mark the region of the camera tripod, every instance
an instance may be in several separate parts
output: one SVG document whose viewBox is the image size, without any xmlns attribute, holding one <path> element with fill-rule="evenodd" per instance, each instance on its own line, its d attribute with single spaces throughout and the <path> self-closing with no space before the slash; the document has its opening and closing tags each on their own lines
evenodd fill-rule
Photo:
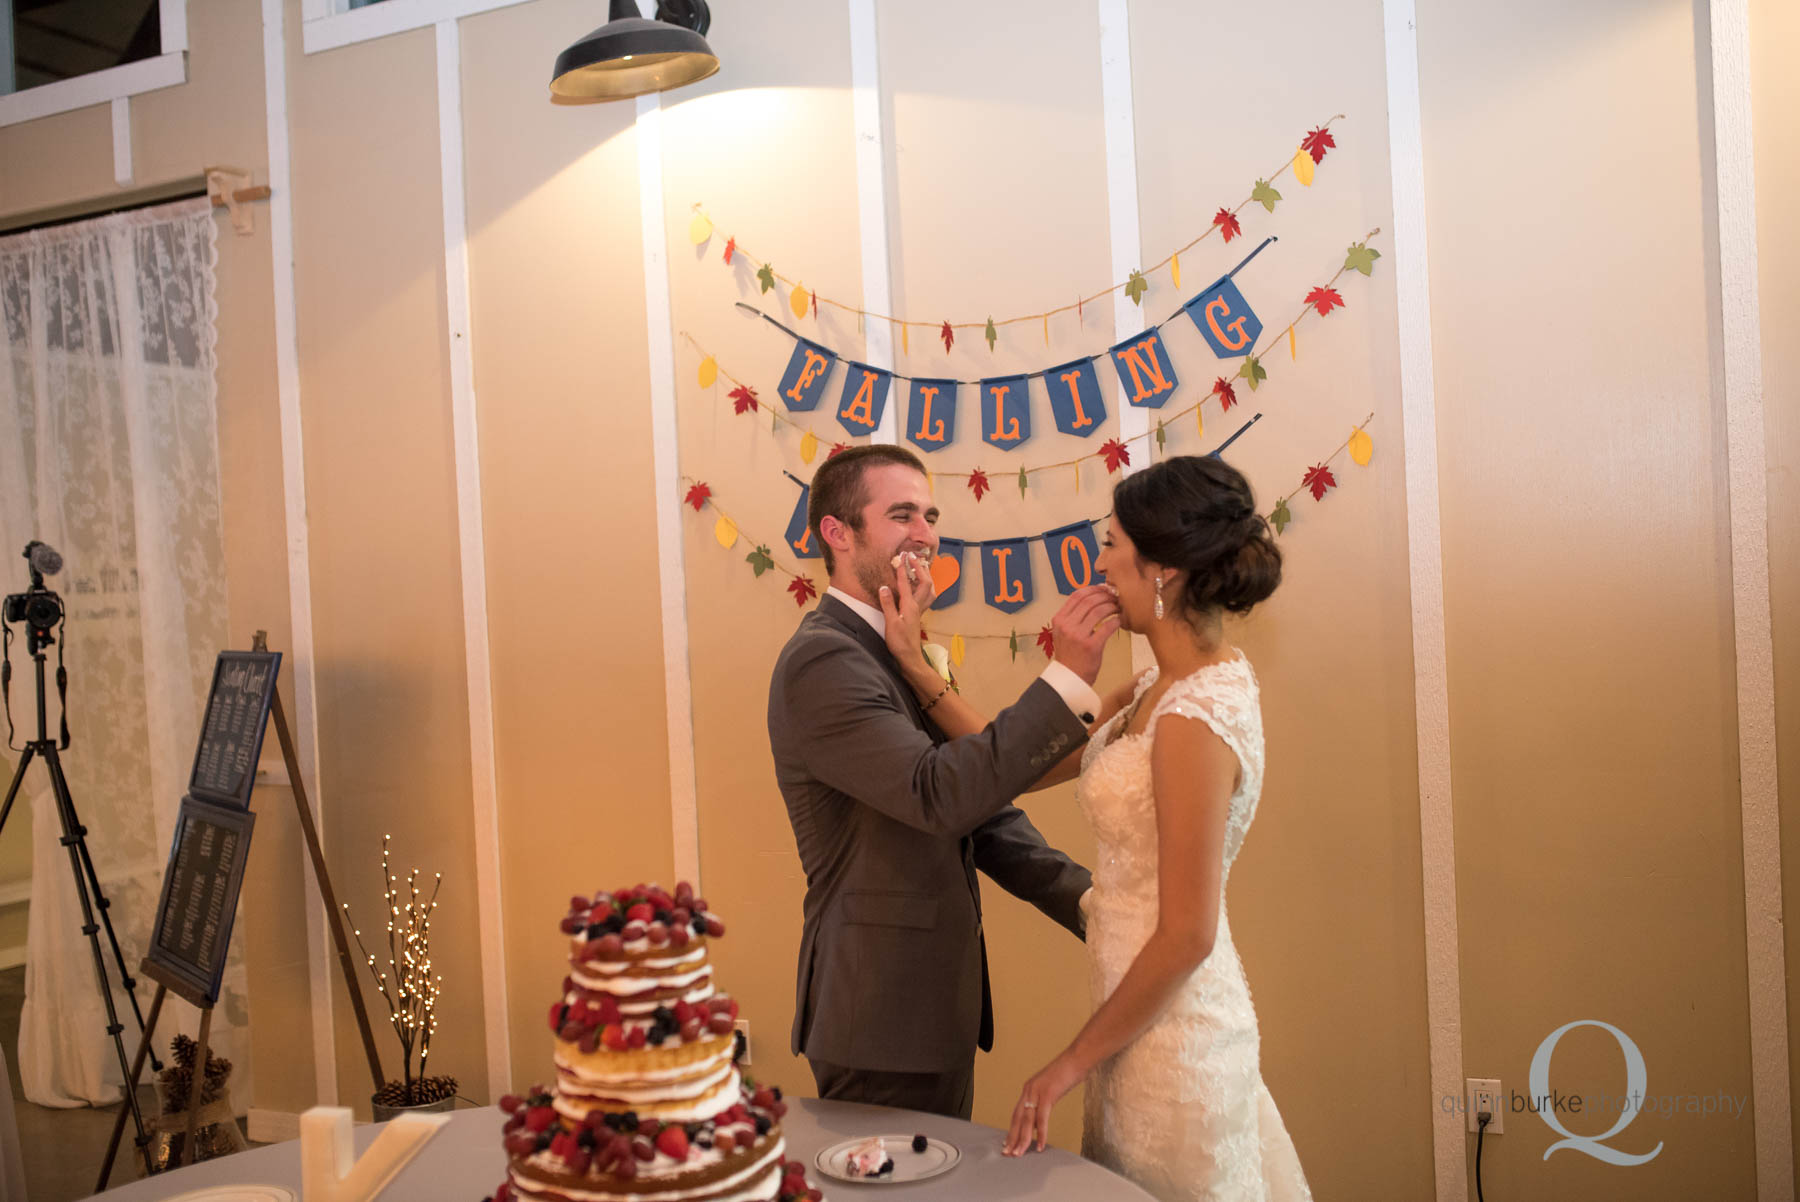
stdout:
<svg viewBox="0 0 1800 1202">
<path fill-rule="evenodd" d="M 82 933 L 87 936 L 92 950 L 96 981 L 108 1018 L 107 1032 L 114 1044 L 124 1082 L 132 1079 L 99 934 L 103 927 L 140 1030 L 145 1024 L 135 991 L 136 981 L 129 972 L 109 914 L 110 904 L 103 891 L 85 840 L 86 829 L 81 823 L 60 761 L 58 743 L 49 737 L 46 689 L 46 648 L 54 642 L 49 625 L 26 621 L 27 647 L 34 663 L 37 711 L 37 738 L 26 742 L 0 812 L 0 832 L 4 827 L 33 758 L 42 757 L 48 770 L 62 832 L 60 842 L 67 848 L 72 873 L 83 916 Z M 123 1100 L 135 1123 L 137 1144 L 142 1147 L 148 1140 L 136 1094 L 128 1085 Z M 55 597 L 42 587 L 42 576 L 33 568 L 34 588 L 24 599 Z M 58 665 L 59 692 L 66 686 L 66 671 Z M 152 1055 L 153 1070 L 160 1071 L 162 1064 Z M 62 745 L 68 744 L 65 721 Z M 10 677 L 10 661 L 6 663 L 6 674 Z M 62 608 L 56 605 L 58 619 Z"/>
</svg>

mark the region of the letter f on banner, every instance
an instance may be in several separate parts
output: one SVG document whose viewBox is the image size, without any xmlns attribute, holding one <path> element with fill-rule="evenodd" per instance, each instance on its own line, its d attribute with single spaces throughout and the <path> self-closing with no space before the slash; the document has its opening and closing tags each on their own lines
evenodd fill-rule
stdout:
<svg viewBox="0 0 1800 1202">
<path fill-rule="evenodd" d="M 826 381 L 837 358 L 832 352 L 803 340 L 797 340 L 795 349 L 778 386 L 783 401 L 791 411 L 809 411 L 815 408 L 824 394 Z"/>
</svg>

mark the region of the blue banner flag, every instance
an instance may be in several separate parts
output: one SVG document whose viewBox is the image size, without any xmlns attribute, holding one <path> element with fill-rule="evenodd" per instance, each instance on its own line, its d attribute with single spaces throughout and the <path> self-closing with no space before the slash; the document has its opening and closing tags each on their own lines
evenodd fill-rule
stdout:
<svg viewBox="0 0 1800 1202">
<path fill-rule="evenodd" d="M 799 558 L 821 558 L 821 553 L 808 522 L 808 510 L 810 494 L 810 485 L 802 484 L 798 500 L 786 530 L 785 540 L 790 551 Z"/>
<path fill-rule="evenodd" d="M 1104 577 L 1094 565 L 1100 551 L 1091 522 L 1082 521 L 1045 533 L 1043 539 L 1057 589 L 1062 595 L 1069 595 L 1079 588 L 1099 582 Z"/>
<path fill-rule="evenodd" d="M 958 576 L 951 586 L 936 597 L 930 609 L 942 609 L 955 604 L 960 598 L 960 591 L 963 578 L 961 571 L 965 544 L 964 540 L 942 537 L 939 542 L 935 558 L 947 558 L 955 561 L 958 567 Z"/>
<path fill-rule="evenodd" d="M 1159 408 L 1173 395 L 1179 381 L 1159 331 L 1152 330 L 1115 345 L 1109 352 L 1119 376 L 1126 401 L 1133 406 Z"/>
<path fill-rule="evenodd" d="M 1105 422 L 1107 415 L 1105 403 L 1099 388 L 1092 359 L 1083 359 L 1050 369 L 1042 373 L 1056 425 L 1063 433 L 1086 437 L 1091 436 Z"/>
<path fill-rule="evenodd" d="M 984 596 L 989 605 L 1008 613 L 1016 612 L 1031 602 L 1033 596 L 1028 539 L 987 541 L 981 544 Z"/>
<path fill-rule="evenodd" d="M 1239 357 L 1248 354 L 1262 331 L 1262 325 L 1233 281 L 1226 277 L 1188 302 L 1183 308 L 1219 358 Z"/>
<path fill-rule="evenodd" d="M 916 379 L 912 381 L 911 401 L 906 424 L 906 437 L 923 451 L 930 452 L 939 450 L 954 441 L 957 394 L 957 382 L 946 379 Z"/>
<path fill-rule="evenodd" d="M 1003 450 L 1015 449 L 1029 439 L 1031 433 L 1028 394 L 1028 377 L 1022 375 L 981 380 L 981 414 L 984 441 Z"/>
<path fill-rule="evenodd" d="M 794 352 L 777 388 L 790 411 L 809 411 L 815 408 L 824 394 L 826 382 L 836 358 L 835 353 L 812 343 L 797 338 Z"/>
<path fill-rule="evenodd" d="M 867 435 L 875 433 L 880 424 L 891 382 L 891 374 L 883 370 L 847 361 L 846 379 L 837 414 L 840 424 L 853 435 Z"/>
</svg>

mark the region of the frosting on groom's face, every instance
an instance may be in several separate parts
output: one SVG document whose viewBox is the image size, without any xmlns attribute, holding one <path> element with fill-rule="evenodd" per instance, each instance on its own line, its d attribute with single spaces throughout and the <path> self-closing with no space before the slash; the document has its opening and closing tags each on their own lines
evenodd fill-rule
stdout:
<svg viewBox="0 0 1800 1202">
<path fill-rule="evenodd" d="M 861 511 L 861 529 L 852 531 L 853 546 L 851 560 L 855 580 L 871 605 L 878 604 L 878 590 L 893 580 L 893 559 L 909 550 L 928 562 L 938 547 L 938 536 L 935 528 L 939 513 L 924 475 L 901 464 L 884 464 L 866 470 L 863 480 L 868 499 Z"/>
</svg>

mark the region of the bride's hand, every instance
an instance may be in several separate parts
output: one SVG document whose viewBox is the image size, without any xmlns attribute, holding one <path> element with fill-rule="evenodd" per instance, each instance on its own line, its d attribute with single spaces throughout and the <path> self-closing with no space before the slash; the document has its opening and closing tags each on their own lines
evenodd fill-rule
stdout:
<svg viewBox="0 0 1800 1202">
<path fill-rule="evenodd" d="M 926 561 L 910 552 L 899 555 L 892 584 L 883 587 L 878 599 L 885 617 L 885 637 L 887 645 L 909 680 L 924 680 L 928 673 L 932 679 L 938 679 L 923 655 L 921 635 L 923 611 L 935 600 L 936 592 Z"/>
<path fill-rule="evenodd" d="M 1006 1156 L 1017 1157 L 1031 1150 L 1035 1139 L 1036 1150 L 1042 1151 L 1047 1144 L 1050 1109 L 1080 1081 L 1083 1075 L 1065 1053 L 1025 1083 L 1015 1110 L 1003 1150 Z"/>
</svg>

